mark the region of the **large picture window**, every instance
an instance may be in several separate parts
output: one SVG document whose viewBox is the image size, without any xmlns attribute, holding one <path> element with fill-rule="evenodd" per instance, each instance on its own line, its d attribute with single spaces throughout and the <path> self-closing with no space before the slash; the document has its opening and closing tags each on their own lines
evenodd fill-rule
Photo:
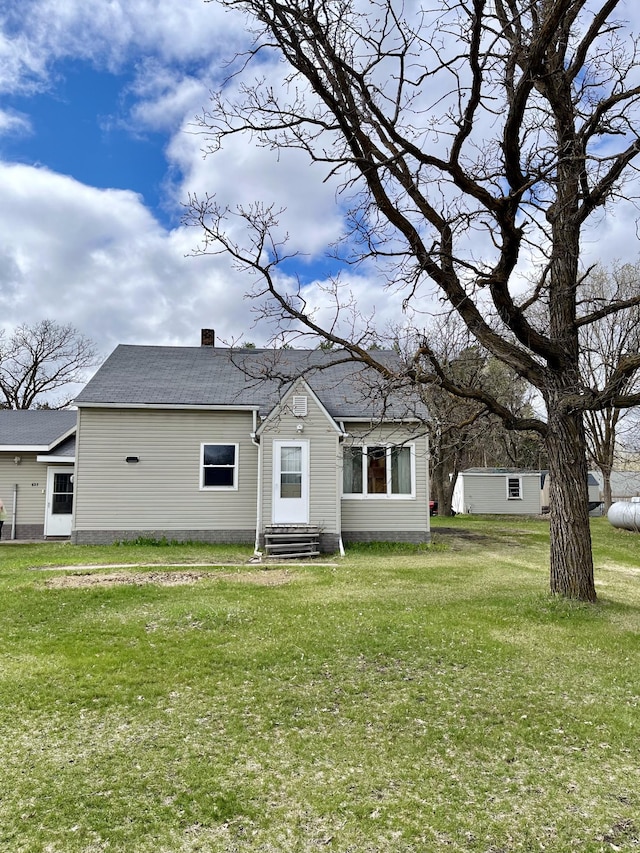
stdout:
<svg viewBox="0 0 640 853">
<path fill-rule="evenodd" d="M 201 449 L 201 489 L 237 489 L 238 449 L 238 444 L 202 444 Z"/>
<path fill-rule="evenodd" d="M 413 445 L 399 446 L 375 446 L 350 447 L 344 448 L 343 463 L 343 495 L 348 496 L 377 497 L 412 497 L 414 493 L 414 458 Z"/>
</svg>

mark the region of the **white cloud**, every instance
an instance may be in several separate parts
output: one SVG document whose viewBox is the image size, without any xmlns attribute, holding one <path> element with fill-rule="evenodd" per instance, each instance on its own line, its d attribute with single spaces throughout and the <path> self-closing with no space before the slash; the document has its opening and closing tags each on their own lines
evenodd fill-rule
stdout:
<svg viewBox="0 0 640 853">
<path fill-rule="evenodd" d="M 188 257 L 198 235 L 191 229 L 165 230 L 151 215 L 135 193 L 116 190 L 98 190 L 47 170 L 21 165 L 0 165 L 0 311 L 5 329 L 46 318 L 75 325 L 82 333 L 94 339 L 105 354 L 119 342 L 198 345 L 200 327 L 214 327 L 220 338 L 266 343 L 272 331 L 266 323 L 254 328 L 254 304 L 245 298 L 254 280 L 232 268 L 227 257 Z M 370 282 L 354 277 L 352 286 L 361 288 L 357 297 L 369 306 Z M 321 302 L 324 297 L 314 286 L 308 288 L 309 299 Z"/>
<path fill-rule="evenodd" d="M 209 96 L 209 88 L 205 80 L 189 75 L 185 75 L 158 62 L 153 58 L 138 65 L 135 83 L 129 87 L 129 93 L 135 97 L 135 103 L 131 110 L 131 121 L 133 126 L 161 132 L 175 132 L 176 128 L 181 128 L 183 122 L 191 120 L 207 101 Z"/>
<path fill-rule="evenodd" d="M 0 166 L 0 234 L 0 312 L 5 327 L 46 318 L 73 324 L 107 350 L 119 342 L 197 343 L 200 324 L 210 325 L 213 320 L 238 335 L 246 324 L 237 300 L 226 298 L 231 284 L 225 265 L 213 259 L 185 258 L 190 237 L 180 231 L 166 232 L 153 218 L 135 194 L 126 191 L 98 190 L 48 171 L 25 166 Z"/>
<path fill-rule="evenodd" d="M 84 0 L 21 0 L 21 4 L 0 17 L 3 32 L 0 36 L 0 87 L 6 91 L 15 91 L 34 84 L 37 79 L 45 86 L 54 61 L 70 57 L 88 61 L 99 67 L 115 69 L 140 53 L 155 55 L 162 64 L 182 64 L 195 62 L 209 62 L 218 50 L 232 50 L 246 38 L 242 15 L 226 15 L 218 4 L 206 4 L 201 0 L 182 0 L 178 4 L 156 0 L 105 0 L 89 3 Z"/>
<path fill-rule="evenodd" d="M 323 183 L 327 168 L 311 164 L 301 151 L 273 152 L 238 136 L 213 156 L 203 157 L 206 138 L 194 132 L 193 117 L 207 105 L 208 91 L 226 74 L 223 62 L 239 49 L 247 34 L 243 15 L 226 13 L 218 4 L 192 0 L 95 0 L 22 0 L 0 41 L 0 92 L 31 91 L 36 85 L 47 86 L 59 60 L 70 57 L 112 70 L 129 61 L 137 62 L 134 82 L 127 93 L 134 98 L 130 114 L 131 129 L 159 131 L 167 136 L 168 198 L 177 209 L 189 192 L 213 193 L 221 204 L 247 204 L 258 199 L 284 209 L 281 231 L 289 235 L 289 248 L 315 258 L 341 233 L 342 221 L 334 182 Z M 43 169 L 0 163 L 0 312 L 5 326 L 47 318 L 72 323 L 107 351 L 118 342 L 198 344 L 200 326 L 214 326 L 221 338 L 266 342 L 271 330 L 264 324 L 253 330 L 252 304 L 244 298 L 253 281 L 233 269 L 227 257 L 185 258 L 199 238 L 195 229 L 164 229 L 133 192 L 97 189 Z M 637 210 L 625 205 L 599 224 L 598 240 L 584 240 L 588 252 L 606 262 L 611 258 L 628 259 L 630 241 L 635 247 Z M 383 290 L 372 272 L 345 275 L 345 286 L 365 316 L 373 312 L 380 327 L 402 318 L 399 295 Z M 320 281 L 313 281 L 304 292 L 323 318 L 331 317 L 331 302 Z M 0 134 L 28 132 L 28 116 L 0 111 Z M 263 66 L 276 90 L 284 89 L 283 66 Z M 639 15 L 631 1 L 621 4 L 624 13 Z"/>
<path fill-rule="evenodd" d="M 279 232 L 281 236 L 288 235 L 287 250 L 296 252 L 313 259 L 340 236 L 343 225 L 341 208 L 337 205 L 337 179 L 325 180 L 329 167 L 325 164 L 312 164 L 305 152 L 294 148 L 277 150 L 257 143 L 248 133 L 229 136 L 215 153 L 206 153 L 211 145 L 210 135 L 195 123 L 195 117 L 209 107 L 209 92 L 194 90 L 181 127 L 172 137 L 166 151 L 169 161 L 182 179 L 175 187 L 176 198 L 184 201 L 190 192 L 202 197 L 207 193 L 215 196 L 217 202 L 232 209 L 258 201 L 282 211 Z M 267 77 L 274 92 L 283 92 L 286 86 L 284 65 L 278 63 L 271 65 L 261 64 L 260 69 Z M 225 88 L 225 95 L 233 99 L 237 83 L 233 83 Z"/>
<path fill-rule="evenodd" d="M 15 135 L 22 135 L 31 133 L 32 128 L 31 123 L 27 117 L 17 112 L 0 109 L 0 136 L 12 134 Z"/>
</svg>

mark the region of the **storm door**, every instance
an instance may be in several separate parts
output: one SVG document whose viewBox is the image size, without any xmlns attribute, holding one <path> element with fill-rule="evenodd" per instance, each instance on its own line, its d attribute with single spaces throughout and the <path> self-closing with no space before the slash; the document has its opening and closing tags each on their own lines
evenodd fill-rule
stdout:
<svg viewBox="0 0 640 853">
<path fill-rule="evenodd" d="M 274 459 L 273 466 L 273 524 L 307 524 L 309 520 L 309 448 L 308 441 L 284 441 L 276 440 L 273 446 Z"/>
<path fill-rule="evenodd" d="M 72 525 L 73 499 L 73 469 L 68 466 L 59 468 L 49 467 L 47 474 L 45 529 L 45 536 L 70 536 Z"/>
</svg>

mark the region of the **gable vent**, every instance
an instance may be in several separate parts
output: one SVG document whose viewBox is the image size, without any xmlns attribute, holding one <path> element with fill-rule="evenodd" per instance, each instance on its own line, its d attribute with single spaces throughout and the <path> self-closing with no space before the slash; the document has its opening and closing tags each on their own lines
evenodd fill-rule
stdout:
<svg viewBox="0 0 640 853">
<path fill-rule="evenodd" d="M 293 396 L 292 401 L 292 411 L 294 416 L 299 417 L 303 417 L 307 416 L 308 411 L 307 400 L 307 396 Z"/>
</svg>

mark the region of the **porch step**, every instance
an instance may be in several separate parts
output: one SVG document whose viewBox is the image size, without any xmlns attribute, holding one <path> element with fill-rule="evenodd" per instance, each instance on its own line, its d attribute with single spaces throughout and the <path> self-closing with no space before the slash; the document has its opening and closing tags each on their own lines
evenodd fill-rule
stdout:
<svg viewBox="0 0 640 853">
<path fill-rule="evenodd" d="M 319 542 L 320 532 L 319 528 L 306 525 L 291 525 L 281 526 L 266 526 L 264 536 L 264 546 L 267 556 L 280 559 L 311 557 L 319 555 Z"/>
</svg>

